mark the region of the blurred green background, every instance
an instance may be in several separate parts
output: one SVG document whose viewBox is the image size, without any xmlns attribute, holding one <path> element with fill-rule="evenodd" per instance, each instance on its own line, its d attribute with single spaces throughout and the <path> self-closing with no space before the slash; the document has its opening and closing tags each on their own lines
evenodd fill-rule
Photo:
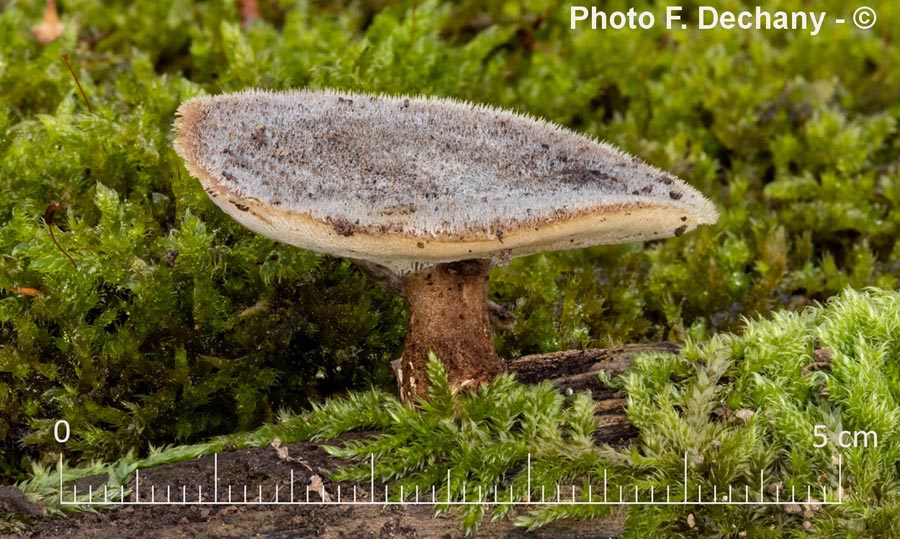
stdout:
<svg viewBox="0 0 900 539">
<path fill-rule="evenodd" d="M 569 4 L 548 1 L 372 2 L 260 2 L 261 20 L 243 21 L 237 2 L 129 1 L 62 1 L 63 32 L 53 43 L 39 44 L 30 29 L 42 19 L 43 2 L 5 2 L 0 17 L 0 365 L 0 483 L 23 478 L 29 461 L 55 459 L 52 425 L 65 418 L 79 435 L 65 447 L 68 458 L 112 458 L 165 443 L 183 443 L 258 426 L 282 408 L 299 409 L 330 394 L 392 382 L 387 363 L 397 355 L 405 329 L 405 304 L 346 262 L 287 247 L 247 232 L 214 206 L 171 149 L 173 112 L 188 97 L 250 88 L 320 88 L 448 96 L 504 107 L 548 119 L 609 142 L 679 176 L 714 200 L 722 214 L 719 224 L 670 240 L 533 256 L 493 270 L 490 298 L 517 315 L 514 328 L 496 331 L 497 348 L 504 357 L 562 349 L 661 340 L 702 339 L 777 308 L 800 309 L 850 286 L 896 288 L 900 271 L 900 177 L 899 3 L 872 2 L 880 20 L 871 31 L 826 23 L 821 35 L 782 31 L 664 29 L 665 2 L 604 2 L 607 11 L 632 7 L 654 11 L 658 22 L 652 30 L 569 30 Z M 775 0 L 764 4 L 771 11 L 811 9 L 849 18 L 855 6 L 836 1 Z M 60 54 L 66 50 L 94 111 L 89 113 Z M 43 214 L 53 200 L 63 203 L 52 219 L 56 238 L 74 264 L 53 243 Z M 723 9 L 744 9 L 744 1 L 708 2 Z M 684 2 L 686 23 L 697 3 Z"/>
</svg>

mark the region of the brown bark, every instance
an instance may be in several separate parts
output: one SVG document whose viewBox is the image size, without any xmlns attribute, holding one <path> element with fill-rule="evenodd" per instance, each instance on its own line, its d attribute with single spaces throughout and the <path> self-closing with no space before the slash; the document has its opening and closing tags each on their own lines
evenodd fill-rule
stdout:
<svg viewBox="0 0 900 539">
<path fill-rule="evenodd" d="M 605 398 L 612 390 L 600 381 L 598 374 L 603 371 L 612 376 L 620 375 L 630 370 L 633 356 L 639 353 L 653 352 L 676 353 L 680 348 L 677 344 L 669 342 L 647 344 L 629 344 L 603 349 L 569 350 L 544 354 L 529 355 L 509 362 L 507 368 L 515 373 L 517 380 L 526 383 L 535 383 L 545 380 L 551 380 L 557 388 L 577 391 L 589 389 L 595 399 Z"/>
<path fill-rule="evenodd" d="M 546 354 L 524 356 L 508 363 L 507 368 L 515 373 L 517 380 L 526 383 L 535 383 L 549 379 L 559 390 L 564 392 L 589 390 L 596 403 L 595 415 L 599 425 L 594 438 L 600 443 L 625 444 L 639 433 L 628 421 L 625 411 L 627 397 L 623 391 L 604 384 L 599 377 L 601 370 L 612 377 L 625 373 L 631 368 L 633 356 L 638 353 L 651 352 L 676 353 L 680 346 L 669 342 L 648 344 L 632 344 L 606 349 L 570 350 Z"/>
<path fill-rule="evenodd" d="M 454 390 L 474 388 L 490 380 L 503 370 L 504 366 L 494 349 L 487 305 L 487 282 L 491 263 L 486 260 L 468 260 L 454 263 L 441 264 L 404 277 L 403 284 L 410 310 L 410 318 L 402 357 L 395 365 L 401 401 L 407 402 L 426 395 L 427 387 L 426 364 L 429 352 L 433 352 L 442 362 L 451 386 Z"/>
</svg>

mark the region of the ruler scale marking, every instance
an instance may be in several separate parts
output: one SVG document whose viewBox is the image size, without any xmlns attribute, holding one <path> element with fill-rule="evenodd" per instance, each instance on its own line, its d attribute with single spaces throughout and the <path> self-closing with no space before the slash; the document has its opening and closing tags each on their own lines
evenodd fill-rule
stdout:
<svg viewBox="0 0 900 539">
<path fill-rule="evenodd" d="M 821 486 L 822 500 L 814 500 L 812 484 L 806 486 L 806 499 L 797 502 L 797 485 L 791 485 L 791 498 L 781 496 L 781 484 L 773 483 L 769 488 L 774 487 L 774 499 L 766 499 L 765 469 L 759 471 L 759 500 L 750 500 L 750 485 L 744 484 L 744 500 L 735 499 L 733 484 L 727 484 L 728 493 L 720 496 L 717 485 L 713 485 L 712 499 L 703 500 L 702 485 L 697 485 L 697 499 L 689 499 L 688 452 L 684 457 L 684 500 L 671 499 L 671 485 L 666 485 L 666 496 L 664 502 L 656 493 L 656 485 L 650 485 L 648 499 L 641 499 L 639 484 L 633 484 L 634 496 L 626 496 L 625 485 L 619 484 L 619 501 L 610 500 L 608 496 L 608 469 L 603 469 L 603 499 L 595 501 L 593 497 L 593 482 L 587 480 L 587 496 L 579 496 L 575 484 L 570 484 L 571 498 L 562 494 L 563 482 L 556 481 L 556 497 L 547 497 L 545 481 L 553 479 L 545 477 L 541 478 L 540 501 L 532 496 L 531 454 L 527 454 L 525 495 L 517 499 L 513 483 L 508 485 L 508 504 L 525 506 L 538 503 L 546 505 L 722 505 L 770 505 L 783 506 L 800 502 L 812 505 L 839 505 L 843 503 L 843 483 L 842 454 L 837 459 L 838 492 L 829 500 L 827 484 Z M 71 501 L 67 501 L 65 494 L 64 459 L 61 453 L 58 461 L 60 498 L 61 505 L 218 505 L 231 504 L 280 505 L 305 503 L 295 498 L 294 484 L 296 477 L 293 469 L 289 469 L 290 501 L 281 499 L 280 481 L 276 480 L 273 500 L 263 501 L 263 484 L 258 485 L 258 500 L 248 501 L 247 484 L 243 485 L 243 501 L 234 500 L 232 483 L 228 485 L 227 502 L 219 499 L 218 454 L 213 459 L 212 496 L 203 497 L 203 482 L 197 483 L 197 500 L 187 500 L 187 485 L 182 485 L 182 501 L 172 500 L 171 485 L 167 485 L 165 500 L 157 499 L 155 484 L 151 483 L 149 500 L 140 496 L 140 469 L 135 469 L 133 498 L 125 500 L 124 484 L 119 486 L 119 501 L 109 498 L 109 485 L 104 485 L 103 499 L 94 496 L 92 484 L 88 484 L 87 500 L 79 500 L 78 483 L 72 485 Z M 377 503 L 374 464 L 374 454 L 370 454 L 370 500 L 358 500 L 356 484 L 351 498 L 343 496 L 342 485 L 336 484 L 336 499 L 330 499 L 323 483 L 317 493 L 321 499 L 310 499 L 310 487 L 306 486 L 306 505 L 340 505 Z M 488 485 L 494 492 L 493 498 L 482 484 L 477 485 L 478 498 L 469 499 L 467 482 L 463 480 L 460 500 L 453 501 L 452 470 L 448 467 L 446 480 L 447 496 L 446 505 L 486 505 L 500 503 L 499 484 Z M 422 499 L 419 485 L 415 485 L 415 500 L 405 500 L 413 495 L 401 483 L 398 498 L 392 500 L 390 496 L 391 485 L 385 482 L 383 505 L 438 505 L 436 485 L 432 485 L 432 500 Z"/>
</svg>

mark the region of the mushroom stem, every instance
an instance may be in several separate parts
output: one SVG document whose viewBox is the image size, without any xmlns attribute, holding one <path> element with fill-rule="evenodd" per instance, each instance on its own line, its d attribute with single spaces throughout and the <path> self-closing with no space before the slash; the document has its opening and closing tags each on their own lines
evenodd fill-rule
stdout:
<svg viewBox="0 0 900 539">
<path fill-rule="evenodd" d="M 416 397 L 424 397 L 427 392 L 426 364 L 429 352 L 433 352 L 442 362 L 452 389 L 457 390 L 476 387 L 490 380 L 505 368 L 494 349 L 487 305 L 487 283 L 491 265 L 489 260 L 465 260 L 457 262 L 436 265 L 404 277 L 403 282 L 410 311 L 410 318 L 402 358 L 395 368 L 401 400 L 405 402 L 414 401 Z"/>
</svg>

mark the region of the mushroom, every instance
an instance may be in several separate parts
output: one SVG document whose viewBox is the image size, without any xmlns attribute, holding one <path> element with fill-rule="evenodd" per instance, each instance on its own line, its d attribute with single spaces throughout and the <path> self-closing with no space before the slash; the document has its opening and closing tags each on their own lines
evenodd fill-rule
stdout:
<svg viewBox="0 0 900 539">
<path fill-rule="evenodd" d="M 717 222 L 715 206 L 686 183 L 617 149 L 544 121 L 487 106 L 435 98 L 350 94 L 331 90 L 275 92 L 255 91 L 191 99 L 179 106 L 174 148 L 214 202 L 247 228 L 285 243 L 386 268 L 399 276 L 411 315 L 397 375 L 401 399 L 408 402 L 426 394 L 425 366 L 430 351 L 441 359 L 453 390 L 477 387 L 505 369 L 493 346 L 487 307 L 487 285 L 490 267 L 532 253 L 678 236 L 701 225 Z"/>
</svg>

